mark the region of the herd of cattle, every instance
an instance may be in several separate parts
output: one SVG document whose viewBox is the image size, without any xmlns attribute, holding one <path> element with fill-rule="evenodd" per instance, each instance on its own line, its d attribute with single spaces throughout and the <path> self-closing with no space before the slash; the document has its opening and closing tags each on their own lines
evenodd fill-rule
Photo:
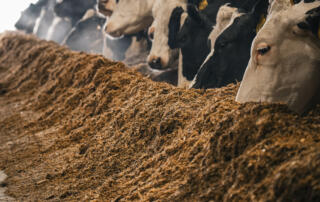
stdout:
<svg viewBox="0 0 320 202">
<path fill-rule="evenodd" d="M 32 4 L 24 11 L 15 27 L 28 33 L 33 33 L 42 39 L 51 40 L 69 47 L 74 50 L 98 53 L 115 60 L 120 60 L 130 65 L 136 65 L 141 72 L 149 74 L 152 79 L 159 81 L 165 81 L 186 88 L 218 88 L 237 81 L 242 81 L 235 100 L 241 102 L 280 102 L 285 103 L 293 110 L 301 114 L 320 102 L 320 43 L 320 1 L 308 0 L 131 0 L 39 0 L 36 4 Z"/>
</svg>

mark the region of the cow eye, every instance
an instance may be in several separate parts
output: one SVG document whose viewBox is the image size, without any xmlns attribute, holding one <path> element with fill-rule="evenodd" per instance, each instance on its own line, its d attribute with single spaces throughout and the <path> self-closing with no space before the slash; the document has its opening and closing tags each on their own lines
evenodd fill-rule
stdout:
<svg viewBox="0 0 320 202">
<path fill-rule="evenodd" d="M 267 47 L 262 47 L 257 49 L 258 54 L 263 55 L 270 51 L 271 47 L 269 46 L 265 46 Z"/>
<path fill-rule="evenodd" d="M 116 3 L 119 3 L 120 0 L 116 0 Z"/>
</svg>

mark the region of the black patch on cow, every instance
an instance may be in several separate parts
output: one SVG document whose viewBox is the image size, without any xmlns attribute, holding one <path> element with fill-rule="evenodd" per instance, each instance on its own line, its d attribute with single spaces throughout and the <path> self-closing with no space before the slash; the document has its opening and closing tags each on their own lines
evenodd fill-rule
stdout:
<svg viewBox="0 0 320 202">
<path fill-rule="evenodd" d="M 81 21 L 78 22 L 73 29 L 73 30 L 69 35 L 65 42 L 65 43 L 70 49 L 78 51 L 82 51 L 101 54 L 103 49 L 103 42 L 104 38 L 100 28 L 104 26 L 105 20 L 106 19 L 96 15 L 92 17 L 85 20 Z"/>
<path fill-rule="evenodd" d="M 208 37 L 216 21 L 216 16 L 220 7 L 231 0 L 221 0 L 212 2 L 203 10 L 199 11 L 194 5 L 188 5 L 188 16 L 185 21 L 178 34 L 175 44 L 176 47 L 181 48 L 182 58 L 182 75 L 189 81 L 193 79 L 201 65 L 210 51 L 211 44 Z"/>
<path fill-rule="evenodd" d="M 255 29 L 259 21 L 259 16 L 266 13 L 268 5 L 267 0 L 259 0 L 250 13 L 247 13 L 239 17 L 235 18 L 234 22 L 217 38 L 214 48 L 214 53 L 204 65 L 199 70 L 196 76 L 193 88 L 216 88 L 221 87 L 233 82 L 242 80 L 243 75 L 249 61 L 251 44 L 256 34 Z"/>
<path fill-rule="evenodd" d="M 64 0 L 60 3 L 56 4 L 54 10 L 58 17 L 68 17 L 71 19 L 72 23 L 72 25 L 75 25 L 83 16 L 86 12 L 86 11 L 90 9 L 94 9 L 97 3 L 97 0 Z"/>
<path fill-rule="evenodd" d="M 181 16 L 184 11 L 182 7 L 176 7 L 172 12 L 170 17 L 169 24 L 168 44 L 170 48 L 174 49 L 175 47 L 175 43 L 178 31 L 180 30 L 180 24 Z"/>
<path fill-rule="evenodd" d="M 301 22 L 296 25 L 301 29 L 308 30 L 310 30 L 318 39 L 318 33 L 320 22 L 320 6 L 315 8 L 314 8 L 306 12 L 307 17 L 306 18 L 304 22 Z"/>
</svg>

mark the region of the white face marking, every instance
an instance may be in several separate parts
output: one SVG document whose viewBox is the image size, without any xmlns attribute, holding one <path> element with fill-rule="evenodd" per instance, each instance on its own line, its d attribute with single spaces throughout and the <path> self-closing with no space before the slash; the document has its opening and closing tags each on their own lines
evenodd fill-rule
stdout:
<svg viewBox="0 0 320 202">
<path fill-rule="evenodd" d="M 236 97 L 236 101 L 243 103 L 252 101 L 259 102 L 279 102 L 287 104 L 291 110 L 302 113 L 313 104 L 319 101 L 315 99 L 320 89 L 320 41 L 308 31 L 298 28 L 297 24 L 304 21 L 306 12 L 311 9 L 320 6 L 320 2 L 308 3 L 302 2 L 284 10 L 275 10 L 269 15 L 265 24 L 261 29 L 252 43 L 251 52 L 251 57 L 242 82 Z"/>
<path fill-rule="evenodd" d="M 233 7 L 229 7 L 228 5 L 225 5 L 220 8 L 217 15 L 216 24 L 213 28 L 213 29 L 208 38 L 211 42 L 211 50 L 209 54 L 204 61 L 198 71 L 203 67 L 210 58 L 211 57 L 213 56 L 214 52 L 214 48 L 215 42 L 219 35 L 225 31 L 229 26 L 233 24 L 235 18 L 236 18 L 242 15 L 242 14 L 238 12 L 238 9 Z M 192 87 L 196 82 L 196 80 L 197 74 L 189 85 L 189 88 L 193 88 Z"/>
<path fill-rule="evenodd" d="M 177 49 L 174 50 L 170 48 L 168 44 L 169 26 L 170 17 L 173 10 L 178 7 L 182 7 L 183 10 L 186 10 L 186 0 L 156 0 L 153 10 L 154 24 L 153 22 L 154 32 L 154 38 L 151 50 L 147 60 L 150 62 L 155 59 L 159 58 L 161 59 L 162 69 L 165 69 L 170 67 L 178 57 L 179 53 Z"/>
</svg>

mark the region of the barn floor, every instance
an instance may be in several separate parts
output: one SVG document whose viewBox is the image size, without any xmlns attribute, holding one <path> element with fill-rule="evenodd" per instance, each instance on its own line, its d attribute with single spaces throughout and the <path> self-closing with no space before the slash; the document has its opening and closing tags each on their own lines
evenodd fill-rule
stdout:
<svg viewBox="0 0 320 202">
<path fill-rule="evenodd" d="M 51 42 L 40 41 L 31 36 L 14 33 L 8 33 L 0 37 L 0 167 L 8 176 L 6 183 L 8 195 L 20 201 L 85 201 L 89 200 L 104 201 L 274 201 L 320 201 L 320 106 L 302 117 L 290 112 L 284 105 L 250 103 L 241 105 L 233 101 L 239 85 L 232 84 L 224 88 L 204 91 L 180 89 L 165 83 L 156 83 L 127 68 L 123 64 L 109 61 L 101 56 L 74 52 Z"/>
</svg>

